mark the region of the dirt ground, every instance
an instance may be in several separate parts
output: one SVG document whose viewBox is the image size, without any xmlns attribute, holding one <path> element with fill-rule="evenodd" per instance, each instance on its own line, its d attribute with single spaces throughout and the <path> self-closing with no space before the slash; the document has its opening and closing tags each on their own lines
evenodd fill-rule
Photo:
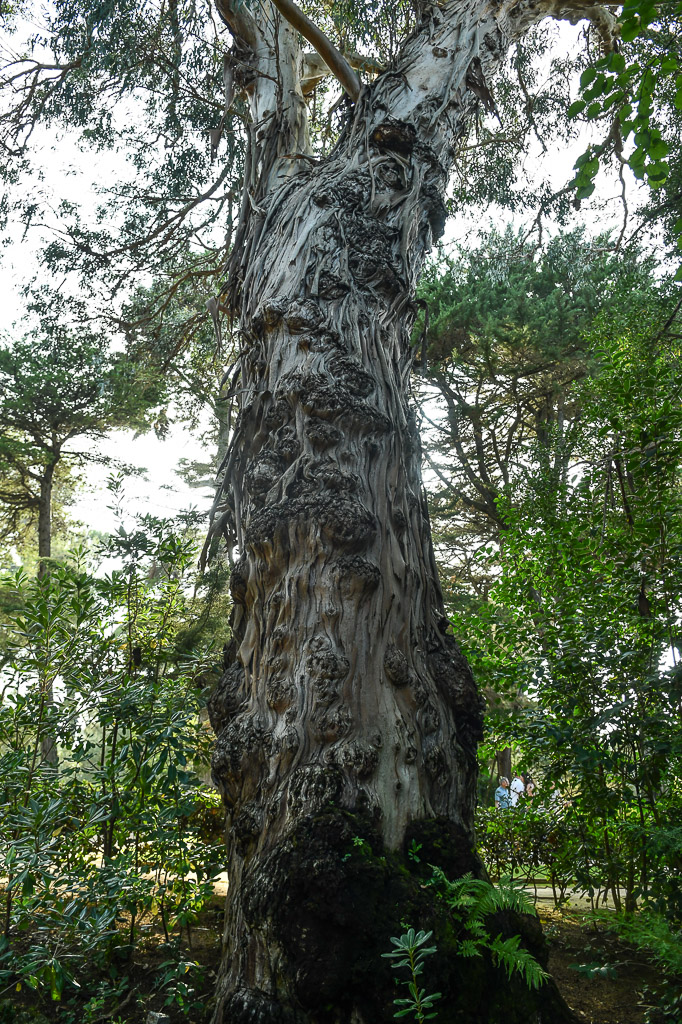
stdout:
<svg viewBox="0 0 682 1024">
<path fill-rule="evenodd" d="M 639 951 L 627 945 L 608 932 L 595 929 L 587 914 L 572 909 L 559 912 L 541 908 L 540 915 L 551 950 L 549 969 L 567 1003 L 586 1024 L 644 1024 L 646 1006 L 643 993 L 646 986 L 655 985 L 659 978 L 656 970 Z"/>
</svg>

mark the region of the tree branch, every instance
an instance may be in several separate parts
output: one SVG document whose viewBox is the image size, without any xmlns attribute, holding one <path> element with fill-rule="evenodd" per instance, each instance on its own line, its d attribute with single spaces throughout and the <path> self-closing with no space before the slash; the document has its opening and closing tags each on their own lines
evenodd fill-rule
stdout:
<svg viewBox="0 0 682 1024">
<path fill-rule="evenodd" d="M 220 17 L 229 29 L 232 35 L 246 43 L 251 49 L 255 49 L 260 41 L 261 35 L 255 20 L 243 2 L 234 4 L 231 0 L 216 0 L 216 8 Z"/>
<path fill-rule="evenodd" d="M 362 87 L 361 81 L 348 62 L 340 52 L 316 24 L 308 18 L 292 0 L 272 0 L 274 5 L 290 25 L 300 33 L 314 48 L 353 101 L 357 101 Z"/>
<path fill-rule="evenodd" d="M 310 93 L 318 83 L 333 72 L 318 52 L 304 53 L 304 70 L 301 82 L 304 95 Z M 354 53 L 345 53 L 343 56 L 352 69 L 365 72 L 375 76 L 385 71 L 385 66 L 372 58 Z"/>
<path fill-rule="evenodd" d="M 547 13 L 557 20 L 565 20 L 574 25 L 583 20 L 588 20 L 596 29 L 601 39 L 606 54 L 615 49 L 618 32 L 618 18 L 607 8 L 616 4 L 609 4 L 604 5 L 587 3 L 583 0 L 556 0 L 550 5 Z"/>
</svg>

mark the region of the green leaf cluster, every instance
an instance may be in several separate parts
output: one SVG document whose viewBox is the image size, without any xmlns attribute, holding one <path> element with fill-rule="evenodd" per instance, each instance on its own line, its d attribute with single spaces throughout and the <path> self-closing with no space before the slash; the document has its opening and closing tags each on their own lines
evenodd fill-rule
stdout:
<svg viewBox="0 0 682 1024">
<path fill-rule="evenodd" d="M 583 118 L 589 121 L 605 121 L 609 126 L 608 134 L 602 144 L 590 146 L 575 163 L 576 174 L 572 183 L 578 201 L 591 195 L 594 190 L 594 180 L 604 159 L 612 152 L 617 161 L 629 167 L 635 178 L 646 181 L 652 190 L 662 190 L 676 162 L 679 139 L 679 113 L 682 109 L 682 53 L 679 40 L 682 21 L 682 7 L 679 3 L 657 4 L 648 0 L 630 0 L 623 5 L 619 19 L 619 33 L 623 46 L 597 58 L 584 70 L 580 78 L 580 98 L 570 105 L 567 111 L 568 118 Z M 675 237 L 679 239 L 682 228 L 677 216 L 673 220 Z"/>
<path fill-rule="evenodd" d="M 394 960 L 392 967 L 397 970 L 404 968 L 408 970 L 410 978 L 402 983 L 408 987 L 409 998 L 395 998 L 394 1005 L 399 1008 L 394 1015 L 396 1019 L 405 1017 L 411 1014 L 418 1023 L 438 1017 L 436 1011 L 428 1012 L 441 997 L 441 993 L 428 994 L 424 988 L 420 988 L 418 979 L 423 972 L 426 958 L 436 952 L 436 947 L 426 945 L 434 933 L 421 931 L 417 932 L 412 928 L 401 936 L 390 938 L 394 948 L 391 952 L 381 954 L 385 958 L 390 958 Z"/>
</svg>

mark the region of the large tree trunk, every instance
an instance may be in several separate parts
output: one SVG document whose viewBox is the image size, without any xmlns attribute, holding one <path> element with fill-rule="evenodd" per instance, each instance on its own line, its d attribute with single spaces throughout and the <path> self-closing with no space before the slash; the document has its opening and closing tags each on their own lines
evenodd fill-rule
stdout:
<svg viewBox="0 0 682 1024">
<path fill-rule="evenodd" d="M 500 61 L 512 38 L 539 17 L 537 5 L 516 4 L 513 15 L 471 2 L 438 8 L 405 45 L 400 63 L 363 91 L 335 153 L 318 166 L 291 155 L 304 150 L 297 73 L 280 95 L 295 97 L 288 111 L 257 97 L 247 174 L 247 203 L 232 268 L 233 296 L 241 312 L 240 410 L 213 526 L 241 551 L 230 580 L 234 600 L 232 662 L 210 703 L 217 739 L 212 771 L 227 807 L 229 892 L 215 1024 L 288 1021 L 369 1024 L 392 1020 L 394 990 L 382 955 L 403 923 L 434 928 L 441 948 L 435 986 L 445 993 L 438 1020 L 523 1022 L 566 1019 L 559 1003 L 516 986 L 515 995 L 490 965 L 463 965 L 450 955 L 456 943 L 440 910 L 423 890 L 423 868 L 437 862 L 452 876 L 483 871 L 474 853 L 475 747 L 481 735 L 481 706 L 473 680 L 444 616 L 421 480 L 418 430 L 409 403 L 415 285 L 425 254 L 445 224 L 444 192 L 455 149 L 478 102 L 471 88 Z M 289 69 L 301 62 L 297 43 L 289 39 Z M 254 24 L 237 24 L 255 53 Z M 407 855 L 413 842 L 420 847 L 418 863 Z"/>
</svg>

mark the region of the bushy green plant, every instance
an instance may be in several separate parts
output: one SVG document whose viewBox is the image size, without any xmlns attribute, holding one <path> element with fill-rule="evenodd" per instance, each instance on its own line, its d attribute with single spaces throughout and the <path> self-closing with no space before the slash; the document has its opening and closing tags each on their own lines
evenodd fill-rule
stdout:
<svg viewBox="0 0 682 1024">
<path fill-rule="evenodd" d="M 207 815 L 214 818 L 218 800 L 201 779 L 207 768 L 210 738 L 203 719 L 207 687 L 219 669 L 219 652 L 198 637 L 192 648 L 176 643 L 199 599 L 194 596 L 196 545 L 191 523 L 173 523 L 144 517 L 131 532 L 122 527 L 106 548 L 117 567 L 102 577 L 91 572 L 82 551 L 71 562 L 33 580 L 20 572 L 3 584 L 14 593 L 16 611 L 7 626 L 0 710 L 0 874 L 6 877 L 0 969 L 0 992 L 19 985 L 35 989 L 39 997 L 60 1002 L 96 969 L 115 976 L 138 940 L 142 919 L 157 921 L 168 939 L 184 930 L 191 941 L 191 927 L 213 893 L 213 877 L 220 871 L 222 844 L 214 821 L 207 836 Z M 57 737 L 58 763 L 44 759 L 42 737 Z M 178 1001 L 191 1002 L 187 982 L 174 986 Z"/>
<path fill-rule="evenodd" d="M 619 937 L 634 946 L 656 965 L 660 976 L 655 983 L 647 985 L 642 994 L 642 1002 L 645 1007 L 645 1024 L 679 1024 L 682 1017 L 682 934 L 679 928 L 671 924 L 668 917 L 647 907 L 635 914 L 615 914 L 600 912 L 596 917 L 601 926 L 616 933 Z"/>
<path fill-rule="evenodd" d="M 550 428 L 507 494 L 497 504 L 505 519 L 504 558 L 491 547 L 486 554 L 489 573 L 497 572 L 485 606 L 453 616 L 479 681 L 506 697 L 493 712 L 494 751 L 510 745 L 539 779 L 546 773 L 571 794 L 571 806 L 562 823 L 546 835 L 558 844 L 550 850 L 542 845 L 542 823 L 532 816 L 487 822 L 483 839 L 500 868 L 532 872 L 535 860 L 553 873 L 559 896 L 566 881 L 598 901 L 606 894 L 614 907 L 630 913 L 640 903 L 653 904 L 673 920 L 682 920 L 680 844 L 673 838 L 682 809 L 677 779 L 682 769 L 682 745 L 677 712 L 682 688 L 679 653 L 682 577 L 682 413 L 679 384 L 679 339 L 666 333 L 672 321 L 662 297 L 635 311 L 616 305 L 592 324 L 590 345 L 599 361 L 592 377 L 571 388 L 572 424 Z"/>
<path fill-rule="evenodd" d="M 196 961 L 185 959 L 180 950 L 174 949 L 172 957 L 159 966 L 158 987 L 164 994 L 164 1007 L 175 1007 L 184 1012 L 202 1010 L 202 1004 L 197 998 L 195 985 L 202 979 L 202 970 Z"/>
<path fill-rule="evenodd" d="M 602 918 L 606 923 L 622 937 L 652 958 L 666 978 L 682 977 L 682 932 L 671 924 L 663 915 L 648 910 L 644 910 L 634 915 L 623 915 L 616 918 Z"/>
<path fill-rule="evenodd" d="M 410 976 L 399 983 L 406 986 L 410 995 L 406 998 L 395 998 L 394 1005 L 399 1008 L 393 1016 L 397 1019 L 412 1014 L 417 1024 L 436 1017 L 436 1012 L 426 1012 L 432 1010 L 434 1003 L 442 997 L 440 993 L 427 994 L 426 989 L 419 987 L 419 979 L 423 972 L 425 958 L 437 951 L 435 946 L 425 946 L 434 933 L 421 931 L 417 932 L 410 927 L 406 933 L 398 937 L 391 937 L 391 942 L 395 949 L 381 955 L 386 958 L 391 958 L 396 961 L 391 965 L 395 970 L 406 968 Z"/>
<path fill-rule="evenodd" d="M 541 873 L 546 873 L 549 879 L 554 878 L 557 887 L 561 888 L 565 880 L 574 877 L 577 835 L 571 818 L 564 813 L 559 814 L 532 807 L 522 807 L 507 813 L 494 809 L 479 808 L 476 817 L 478 848 L 489 871 L 498 879 L 506 875 L 524 877 L 529 880 Z"/>
</svg>

